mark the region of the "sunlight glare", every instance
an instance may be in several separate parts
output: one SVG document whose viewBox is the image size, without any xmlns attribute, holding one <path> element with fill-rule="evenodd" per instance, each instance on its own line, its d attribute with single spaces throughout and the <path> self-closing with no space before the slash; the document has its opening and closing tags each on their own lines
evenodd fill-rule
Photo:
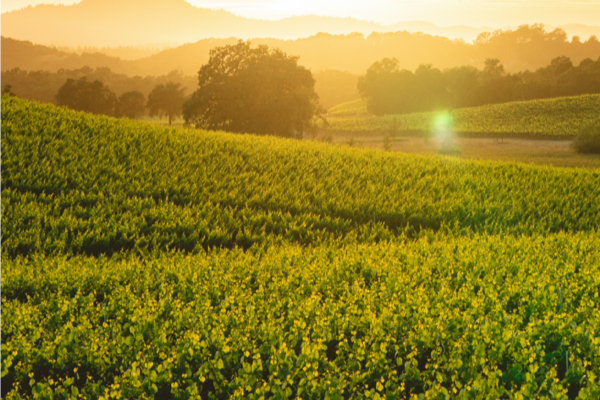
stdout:
<svg viewBox="0 0 600 400">
<path fill-rule="evenodd" d="M 448 139 L 452 137 L 452 117 L 449 112 L 444 112 L 437 115 L 433 120 L 433 127 L 434 137 L 444 140 Z"/>
</svg>

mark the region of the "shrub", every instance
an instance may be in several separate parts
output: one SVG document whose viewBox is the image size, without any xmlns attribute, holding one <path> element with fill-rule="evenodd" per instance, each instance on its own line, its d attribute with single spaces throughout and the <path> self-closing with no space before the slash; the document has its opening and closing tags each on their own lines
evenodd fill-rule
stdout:
<svg viewBox="0 0 600 400">
<path fill-rule="evenodd" d="M 585 154 L 600 154 L 600 124 L 596 123 L 597 124 L 591 124 L 583 128 L 575 140 L 572 145 L 573 149 L 578 153 Z"/>
</svg>

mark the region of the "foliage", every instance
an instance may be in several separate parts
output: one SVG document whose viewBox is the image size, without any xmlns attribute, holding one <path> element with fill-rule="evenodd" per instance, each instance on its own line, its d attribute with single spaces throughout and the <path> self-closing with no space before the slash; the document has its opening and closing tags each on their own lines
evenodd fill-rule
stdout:
<svg viewBox="0 0 600 400">
<path fill-rule="evenodd" d="M 13 94 L 12 91 L 12 86 L 7 84 L 3 87 L 2 92 L 3 97 L 4 95 L 11 96 L 15 96 L 14 92 Z"/>
<path fill-rule="evenodd" d="M 56 95 L 60 87 L 69 79 L 77 80 L 86 76 L 90 81 L 99 80 L 118 96 L 128 92 L 138 91 L 147 96 L 158 85 L 170 82 L 180 83 L 187 90 L 193 90 L 197 84 L 196 78 L 192 76 L 185 76 L 179 71 L 175 70 L 161 76 L 130 76 L 131 74 L 116 73 L 111 69 L 104 67 L 93 68 L 85 67 L 76 69 L 61 69 L 55 72 L 40 70 L 27 71 L 17 68 L 9 70 L 1 70 L 1 80 L 11 85 L 20 98 L 46 103 L 56 104 Z"/>
<path fill-rule="evenodd" d="M 359 78 L 358 87 L 359 92 L 363 98 L 367 99 L 367 110 L 376 115 L 382 115 L 400 111 L 401 113 L 406 106 L 399 103 L 404 100 L 404 96 L 397 95 L 398 90 L 407 90 L 408 88 L 402 87 L 403 80 L 408 74 L 404 70 L 402 74 L 399 68 L 399 61 L 395 58 L 390 59 L 386 58 L 379 62 L 374 63 L 367 71 L 366 75 Z"/>
<path fill-rule="evenodd" d="M 109 254 L 123 250 L 157 251 L 169 248 L 195 252 L 214 247 L 241 247 L 288 242 L 312 245 L 332 240 L 351 239 L 367 243 L 422 232 L 469 232 L 529 234 L 565 231 L 591 231 L 600 226 L 600 204 L 594 199 L 600 196 L 600 177 L 593 171 L 556 170 L 516 164 L 502 164 L 404 156 L 296 141 L 291 143 L 270 138 L 168 129 L 142 123 L 91 116 L 11 98 L 2 102 L 2 179 L 3 251 L 10 255 L 38 253 Z"/>
<path fill-rule="evenodd" d="M 146 99 L 142 92 L 136 91 L 128 92 L 122 94 L 119 98 L 117 112 L 117 116 L 123 116 L 131 119 L 135 119 L 143 115 L 145 111 L 146 107 Z"/>
<path fill-rule="evenodd" d="M 413 73 L 399 68 L 398 59 L 385 59 L 372 65 L 364 76 L 359 79 L 358 88 L 363 98 L 367 100 L 367 110 L 375 115 L 398 114 L 477 106 L 521 100 L 527 100 L 600 93 L 600 58 L 596 61 L 586 59 L 576 68 L 568 57 L 557 57 L 549 65 L 534 72 L 527 71 L 516 74 L 506 74 L 504 68 L 498 59 L 486 59 L 484 69 L 480 71 L 470 66 L 457 67 L 441 71 L 429 65 L 422 65 Z"/>
<path fill-rule="evenodd" d="M 186 104 L 184 114 L 186 123 L 201 128 L 242 133 L 250 133 L 289 137 L 299 137 L 310 130 L 313 117 L 320 112 L 318 97 L 314 91 L 314 80 L 310 71 L 297 64 L 298 58 L 289 56 L 278 49 L 269 50 L 267 46 L 262 46 L 252 49 L 250 42 L 239 41 L 235 46 L 224 46 L 211 50 L 209 62 L 199 70 L 199 88 Z"/>
<path fill-rule="evenodd" d="M 56 398 L 293 399 L 297 398 L 546 399 L 595 399 L 599 397 L 600 351 L 600 234 L 600 174 L 596 171 L 544 168 L 509 163 L 471 162 L 447 158 L 409 156 L 267 137 L 165 128 L 133 121 L 91 115 L 5 96 L 2 100 L 2 239 L 1 398 Z"/>
<path fill-rule="evenodd" d="M 595 38 L 587 37 L 569 42 L 563 31 L 548 32 L 544 25 L 521 25 L 516 29 L 494 31 L 483 34 L 476 42 L 449 39 L 440 33 L 426 34 L 420 32 L 410 33 L 398 27 L 399 31 L 391 32 L 354 33 L 345 35 L 321 33 L 296 40 L 283 40 L 270 38 L 254 39 L 254 44 L 263 44 L 300 57 L 304 65 L 315 73 L 333 69 L 362 75 L 375 62 L 387 58 L 396 58 L 401 61 L 402 67 L 413 71 L 421 64 L 431 64 L 442 70 L 464 65 L 483 69 L 485 58 L 499 58 L 510 73 L 528 70 L 533 71 L 547 65 L 549 60 L 565 55 L 573 60 L 597 59 L 600 54 L 600 42 Z M 205 39 L 164 51 L 153 56 L 130 62 L 96 53 L 77 54 L 62 52 L 58 49 L 2 37 L 3 70 L 11 70 L 17 67 L 27 71 L 48 71 L 73 70 L 88 66 L 93 68 L 107 67 L 116 73 L 132 76 L 164 75 L 175 69 L 181 69 L 186 76 L 196 74 L 199 66 L 208 62 L 210 49 L 227 45 L 234 45 L 237 41 L 231 29 L 225 28 L 224 40 L 208 34 Z M 448 36 L 460 37 L 468 33 L 450 28 Z M 325 100 L 330 94 L 317 92 Z M 19 95 L 23 91 L 13 84 Z M 6 82 L 4 73 L 2 71 L 2 82 Z M 247 30 L 241 37 L 248 37 Z M 119 95 L 117 88 L 110 86 Z M 200 36 L 194 28 L 196 38 Z M 427 25 L 421 27 L 427 32 Z M 150 93 L 142 90 L 145 95 Z"/>
<path fill-rule="evenodd" d="M 87 80 L 87 77 L 83 77 L 78 80 L 71 79 L 67 79 L 66 83 L 59 89 L 56 98 L 58 106 L 66 106 L 74 110 L 88 112 L 94 114 L 115 115 L 115 113 L 118 101 L 115 94 L 106 87 L 101 81 L 97 80 L 91 82 Z"/>
<path fill-rule="evenodd" d="M 581 96 L 507 103 L 470 108 L 455 109 L 447 113 L 437 112 L 417 113 L 376 117 L 366 117 L 365 103 L 353 102 L 335 107 L 328 116 L 328 126 L 321 126 L 324 131 L 363 132 L 388 132 L 395 122 L 402 134 L 410 134 L 426 135 L 434 132 L 436 119 L 441 115 L 449 115 L 451 123 L 449 127 L 454 135 L 474 137 L 498 137 L 496 136 L 537 138 L 546 137 L 575 137 L 582 127 L 597 120 L 600 106 L 600 95 L 585 95 Z"/>
<path fill-rule="evenodd" d="M 595 123 L 583 127 L 578 135 L 572 145 L 576 152 L 586 154 L 600 154 L 600 125 L 597 120 Z"/>
<path fill-rule="evenodd" d="M 430 243 L 427 239 L 403 244 L 376 244 L 307 248 L 287 246 L 253 252 L 213 251 L 193 256 L 166 254 L 149 257 L 97 258 L 33 257 L 2 261 L 2 398 L 46 393 L 66 396 L 140 398 L 210 399 L 309 398 L 381 398 L 465 399 L 484 398 L 597 399 L 600 394 L 600 300 L 600 241 L 597 235 L 561 234 L 544 237 L 476 236 L 471 239 L 456 238 Z"/>
<path fill-rule="evenodd" d="M 178 83 L 168 82 L 169 83 L 157 85 L 148 96 L 147 108 L 148 107 L 150 116 L 167 116 L 169 120 L 169 125 L 171 125 L 174 118 L 182 114 L 182 110 L 185 99 L 184 94 L 185 89 Z"/>
</svg>

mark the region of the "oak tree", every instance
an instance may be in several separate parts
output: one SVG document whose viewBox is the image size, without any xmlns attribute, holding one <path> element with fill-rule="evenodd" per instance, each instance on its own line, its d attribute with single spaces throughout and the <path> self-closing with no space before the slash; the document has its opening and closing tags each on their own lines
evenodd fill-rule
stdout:
<svg viewBox="0 0 600 400">
<path fill-rule="evenodd" d="M 279 49 L 270 49 L 266 46 L 251 47 L 251 43 L 240 41 L 236 44 L 211 49 L 209 62 L 199 70 L 199 88 L 186 103 L 184 107 L 184 117 L 187 124 L 206 129 L 272 135 L 287 137 L 300 137 L 314 129 L 313 118 L 322 112 L 317 95 L 314 90 L 315 82 L 311 72 L 298 64 L 298 57 L 289 56 Z"/>
<path fill-rule="evenodd" d="M 149 115 L 153 116 L 157 115 L 162 117 L 163 115 L 168 117 L 169 121 L 169 125 L 172 125 L 172 120 L 181 114 L 183 105 L 185 99 L 184 95 L 185 89 L 181 87 L 181 84 L 172 82 L 167 82 L 169 83 L 157 85 L 148 96 L 147 106 L 149 110 Z"/>
</svg>

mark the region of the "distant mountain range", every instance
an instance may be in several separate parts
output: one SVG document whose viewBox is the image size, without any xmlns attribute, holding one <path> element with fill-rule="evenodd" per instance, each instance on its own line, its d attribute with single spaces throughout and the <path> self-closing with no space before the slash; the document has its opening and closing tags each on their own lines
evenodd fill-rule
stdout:
<svg viewBox="0 0 600 400">
<path fill-rule="evenodd" d="M 548 65 L 552 59 L 561 56 L 569 57 L 575 65 L 587 58 L 595 60 L 600 57 L 600 41 L 589 39 L 585 42 L 567 41 L 564 36 L 546 32 L 537 25 L 521 28 L 516 31 L 502 31 L 493 36 L 493 40 L 485 40 L 471 44 L 442 37 L 404 31 L 392 33 L 372 33 L 366 37 L 359 33 L 344 35 L 334 35 L 322 33 L 306 38 L 294 40 L 268 39 L 252 39 L 252 46 L 265 45 L 271 48 L 279 48 L 288 54 L 300 57 L 299 63 L 315 72 L 329 70 L 346 71 L 355 74 L 363 74 L 375 62 L 387 57 L 396 57 L 400 62 L 401 68 L 415 70 L 420 64 L 429 64 L 441 69 L 467 65 L 483 68 L 485 58 L 498 58 L 508 72 L 532 70 Z M 166 74 L 174 70 L 182 71 L 186 75 L 196 75 L 201 66 L 209 60 L 210 51 L 216 47 L 236 44 L 237 38 L 218 39 L 204 39 L 159 52 L 143 58 L 126 60 L 97 52 L 77 54 L 60 50 L 56 48 L 10 38 L 2 37 L 1 67 L 3 71 L 19 68 L 26 71 L 44 71 L 55 72 L 61 69 L 98 68 L 109 68 L 114 72 L 131 76 L 157 76 Z"/>
<path fill-rule="evenodd" d="M 195 7 L 183 0 L 83 0 L 75 5 L 40 5 L 4 13 L 1 17 L 2 36 L 48 45 L 61 46 L 134 46 L 152 43 L 186 43 L 208 38 L 257 38 L 296 39 L 310 36 L 322 32 L 337 34 L 384 32 L 407 31 L 443 36 L 451 39 L 461 38 L 471 42 L 480 32 L 493 30 L 485 27 L 477 28 L 463 26 L 449 27 L 439 27 L 427 22 L 406 22 L 385 26 L 376 23 L 349 18 L 338 18 L 312 15 L 291 17 L 275 21 L 244 18 L 223 10 L 215 10 Z M 600 36 L 600 27 L 572 26 L 578 32 L 595 33 Z"/>
<path fill-rule="evenodd" d="M 266 38 L 293 39 L 310 36 L 320 32 L 335 34 L 345 34 L 356 32 L 367 34 L 376 31 L 402 30 L 400 24 L 391 29 L 374 22 L 361 21 L 350 18 L 339 18 L 310 15 L 287 18 L 275 21 L 251 19 L 237 16 L 227 11 L 198 8 L 182 0 L 84 0 L 71 6 L 57 5 L 40 5 L 2 14 L 2 35 L 41 44 L 61 46 L 123 46 L 162 42 L 187 43 L 206 38 L 228 38 L 233 37 L 245 39 L 259 37 Z M 418 25 L 428 29 L 434 28 L 452 37 L 477 35 L 481 30 L 463 27 L 453 28 L 438 28 L 431 24 L 411 23 L 410 28 L 422 30 Z"/>
</svg>

